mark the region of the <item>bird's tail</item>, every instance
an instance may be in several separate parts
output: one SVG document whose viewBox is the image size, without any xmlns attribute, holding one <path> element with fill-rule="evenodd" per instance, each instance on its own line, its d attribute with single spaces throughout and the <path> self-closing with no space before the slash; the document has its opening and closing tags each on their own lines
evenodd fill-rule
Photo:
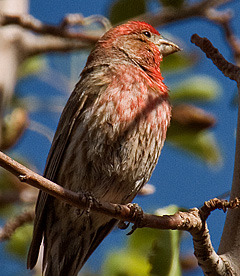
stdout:
<svg viewBox="0 0 240 276">
<path fill-rule="evenodd" d="M 69 226 L 69 231 L 64 233 L 58 233 L 55 237 L 48 234 L 44 240 L 44 249 L 43 270 L 45 276 L 73 276 L 77 275 L 79 271 L 90 256 L 93 252 L 112 229 L 118 220 L 112 219 L 101 225 L 96 227 L 95 220 L 99 221 L 98 214 L 91 214 L 88 218 L 84 225 L 82 225 L 80 229 L 78 224 L 74 229 L 74 225 L 70 228 Z"/>
</svg>

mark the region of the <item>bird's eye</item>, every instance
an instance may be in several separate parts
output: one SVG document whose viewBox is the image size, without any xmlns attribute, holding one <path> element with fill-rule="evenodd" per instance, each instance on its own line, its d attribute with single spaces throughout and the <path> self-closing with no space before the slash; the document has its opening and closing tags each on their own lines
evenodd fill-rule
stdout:
<svg viewBox="0 0 240 276">
<path fill-rule="evenodd" d="M 143 34 L 149 38 L 151 37 L 151 33 L 148 31 L 144 31 Z"/>
</svg>

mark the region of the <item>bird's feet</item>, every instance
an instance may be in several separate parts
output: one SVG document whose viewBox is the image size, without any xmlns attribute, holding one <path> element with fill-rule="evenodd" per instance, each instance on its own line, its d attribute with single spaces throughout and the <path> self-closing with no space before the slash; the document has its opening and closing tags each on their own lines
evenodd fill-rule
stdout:
<svg viewBox="0 0 240 276">
<path fill-rule="evenodd" d="M 130 224 L 130 222 L 126 222 L 122 220 L 121 219 L 118 223 L 118 228 L 122 230 L 123 230 L 127 229 Z"/>
<path fill-rule="evenodd" d="M 94 198 L 92 193 L 90 192 L 86 192 L 85 194 L 87 205 L 86 213 L 88 217 L 89 216 L 91 209 L 91 208 L 93 204 Z"/>
<path fill-rule="evenodd" d="M 138 204 L 134 203 L 130 203 L 127 205 L 130 209 L 130 211 L 132 215 L 135 220 L 134 225 L 133 223 L 132 230 L 128 233 L 126 234 L 129 235 L 133 234 L 134 231 L 141 226 L 141 222 L 143 217 L 143 211 L 142 209 Z"/>
<path fill-rule="evenodd" d="M 79 199 L 80 197 L 82 201 L 83 197 L 85 199 L 87 208 L 84 210 L 80 209 L 78 210 L 81 210 L 81 214 L 84 213 L 88 216 L 89 216 L 91 209 L 94 203 L 94 202 L 98 202 L 98 201 L 94 196 L 92 192 L 86 191 L 88 192 L 81 192 L 77 193 L 79 194 Z"/>
<path fill-rule="evenodd" d="M 135 220 L 135 221 L 130 232 L 128 233 L 127 234 L 127 235 L 131 235 L 136 229 L 140 227 L 143 216 L 143 211 L 141 207 L 138 204 L 134 203 L 130 203 L 126 205 L 130 208 L 130 216 L 132 216 Z M 118 226 L 118 228 L 123 229 L 127 229 L 131 222 L 119 221 Z"/>
</svg>

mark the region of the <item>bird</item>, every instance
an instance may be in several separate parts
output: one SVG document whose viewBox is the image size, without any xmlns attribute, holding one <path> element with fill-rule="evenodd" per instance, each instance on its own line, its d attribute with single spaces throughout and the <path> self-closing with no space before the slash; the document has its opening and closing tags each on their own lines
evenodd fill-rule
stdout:
<svg viewBox="0 0 240 276">
<path fill-rule="evenodd" d="M 59 121 L 48 156 L 43 176 L 74 192 L 89 193 L 96 198 L 106 202 L 125 204 L 131 203 L 134 198 L 149 179 L 156 165 L 166 138 L 166 134 L 171 118 L 171 105 L 169 101 L 169 91 L 163 80 L 160 68 L 160 64 L 164 57 L 180 50 L 178 46 L 165 38 L 153 27 L 147 23 L 138 21 L 131 21 L 108 30 L 97 42 L 90 54 L 78 81 L 64 108 Z M 65 203 L 40 190 L 36 204 L 33 236 L 28 255 L 27 266 L 30 270 L 36 265 L 42 240 L 44 245 L 43 262 L 43 275 L 48 276 L 76 276 L 90 256 L 102 241 L 111 231 L 119 220 L 103 214 L 88 212 Z"/>
</svg>

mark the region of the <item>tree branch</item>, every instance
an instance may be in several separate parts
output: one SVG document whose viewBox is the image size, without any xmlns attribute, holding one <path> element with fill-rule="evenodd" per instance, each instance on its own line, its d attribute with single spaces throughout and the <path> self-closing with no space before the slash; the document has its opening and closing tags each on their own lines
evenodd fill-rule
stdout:
<svg viewBox="0 0 240 276">
<path fill-rule="evenodd" d="M 206 14 L 207 18 L 212 21 L 220 25 L 222 28 L 225 34 L 225 37 L 227 41 L 233 52 L 235 59 L 238 65 L 240 62 L 240 42 L 234 34 L 231 26 L 232 12 L 231 10 L 222 11 L 218 11 L 214 9 L 209 9 Z"/>
<path fill-rule="evenodd" d="M 94 44 L 83 41 L 76 39 L 71 39 L 52 36 L 51 35 L 39 36 L 33 35 L 35 34 L 25 32 L 23 36 L 22 35 L 22 39 L 21 43 L 24 50 L 25 54 L 26 57 L 30 57 L 35 55 L 47 53 L 52 52 L 66 52 L 85 49 L 90 47 Z"/>
<path fill-rule="evenodd" d="M 30 30 L 36 33 L 44 35 L 50 35 L 58 37 L 76 39 L 92 44 L 96 43 L 99 37 L 98 35 L 91 35 L 83 33 L 69 31 L 68 28 L 69 25 L 85 25 L 90 24 L 97 21 L 102 23 L 105 28 L 109 28 L 110 23 L 106 24 L 107 20 L 105 17 L 97 16 L 93 16 L 85 18 L 80 14 L 72 14 L 66 15 L 59 25 L 54 26 L 54 25 L 45 24 L 31 15 L 27 14 L 17 16 L 13 15 L 4 14 L 0 14 L 0 26 L 15 25 L 21 26 L 24 30 Z"/>
<path fill-rule="evenodd" d="M 107 18 L 99 15 L 95 15 L 84 18 L 81 14 L 67 14 L 57 26 L 46 24 L 28 14 L 20 15 L 12 15 L 0 13 L 0 26 L 17 25 L 21 27 L 25 30 L 29 30 L 42 35 L 38 37 L 35 37 L 29 33 L 25 32 L 22 36 L 22 43 L 25 47 L 24 50 L 26 57 L 50 51 L 68 51 L 85 48 L 94 45 L 99 38 L 99 34 L 95 35 L 91 35 L 87 33 L 81 33 L 72 31 L 69 27 L 78 25 L 83 26 L 98 22 L 107 30 L 111 27 L 111 25 Z M 230 1 L 230 0 L 205 0 L 198 3 L 190 5 L 184 5 L 179 9 L 167 8 L 161 9 L 161 12 L 155 14 L 147 13 L 133 19 L 136 20 L 145 21 L 155 26 L 160 26 L 169 23 L 195 16 L 202 16 L 207 17 L 209 9 L 221 5 Z M 31 35 L 29 40 L 27 36 Z"/>
<path fill-rule="evenodd" d="M 239 241 L 240 239 L 240 233 L 239 229 L 240 225 L 240 213 L 239 209 L 235 210 L 230 209 L 227 214 L 223 232 L 218 252 L 223 260 L 231 265 L 231 269 L 236 273 L 233 275 L 239 275 L 240 267 L 239 259 L 240 251 Z M 228 62 L 224 58 L 219 52 L 211 43 L 207 38 L 202 38 L 195 34 L 192 37 L 191 41 L 201 48 L 208 58 L 210 58 L 217 67 L 222 71 L 225 76 L 231 79 L 236 81 L 238 85 L 239 97 L 239 106 L 240 104 L 240 68 Z M 237 132 L 236 141 L 238 141 L 236 144 L 235 158 L 233 179 L 232 186 L 231 195 L 231 199 L 238 197 L 240 197 L 240 187 L 239 183 L 240 177 L 240 146 L 239 142 L 240 138 L 240 113 L 238 110 L 238 117 Z"/>
<path fill-rule="evenodd" d="M 217 67 L 224 75 L 232 80 L 234 80 L 238 83 L 240 83 L 240 68 L 237 66 L 227 61 L 211 43 L 207 38 L 202 38 L 200 37 L 196 34 L 194 34 L 191 39 L 191 42 L 195 44 L 197 46 L 205 53 L 207 57 L 211 59 L 212 61 Z"/>
<path fill-rule="evenodd" d="M 19 215 L 10 220 L 5 224 L 3 228 L 0 228 L 0 241 L 4 241 L 9 239 L 13 234 L 17 228 L 28 222 L 32 222 L 34 218 L 34 210 L 29 210 L 25 211 Z"/>
<path fill-rule="evenodd" d="M 93 198 L 91 206 L 89 208 L 89 199 L 87 195 L 83 194 L 78 194 L 66 189 L 39 175 L 30 170 L 1 152 L 0 153 L 0 166 L 4 168 L 19 178 L 20 180 L 46 192 L 55 197 L 67 203 L 82 209 L 90 209 L 91 212 L 96 212 L 110 216 L 120 220 L 137 223 L 136 227 L 142 228 L 145 227 L 160 229 L 184 230 L 190 232 L 193 237 L 195 253 L 199 263 L 205 272 L 209 273 L 205 275 L 226 275 L 223 273 L 230 273 L 227 275 L 233 275 L 231 270 L 221 257 L 216 254 L 212 246 L 206 223 L 206 220 L 212 211 L 216 209 L 222 209 L 239 207 L 240 204 L 238 200 L 230 203 L 224 200 L 215 199 L 205 203 L 205 204 L 199 211 L 197 208 L 191 209 L 187 212 L 177 212 L 176 214 L 172 215 L 157 216 L 152 214 L 142 213 L 140 221 L 137 212 L 133 212 L 132 206 L 104 202 Z M 220 271 L 222 274 L 216 274 L 216 271 Z"/>
<path fill-rule="evenodd" d="M 4 168 L 19 178 L 20 181 L 30 184 L 32 186 L 42 190 L 57 198 L 66 202 L 67 203 L 82 209 L 88 209 L 88 197 L 84 194 L 78 194 L 66 189 L 47 179 L 41 176 L 22 165 L 1 152 L 0 153 L 0 166 Z M 102 213 L 121 220 L 129 221 L 135 223 L 135 218 L 132 214 L 131 208 L 126 205 L 114 204 L 113 203 L 101 202 L 98 200 L 94 200 L 91 206 L 91 211 L 96 212 Z M 180 226 L 180 221 L 175 220 L 174 224 L 172 219 L 166 217 L 159 223 L 154 220 L 158 220 L 159 217 L 154 215 L 144 214 L 143 225 L 142 227 L 148 227 L 149 224 L 153 228 L 159 228 L 166 229 L 170 227 L 170 229 L 176 229 L 178 224 Z"/>
<path fill-rule="evenodd" d="M 161 9 L 161 11 L 155 14 L 151 13 L 147 13 L 134 18 L 136 20 L 145 21 L 154 26 L 161 26 L 170 23 L 185 19 L 187 18 L 201 16 L 205 17 L 207 11 L 211 8 L 216 7 L 231 1 L 232 0 L 203 0 L 205 1 L 200 1 L 194 4 L 190 5 L 185 4 L 181 7 L 176 9 L 172 8 L 167 8 Z"/>
<path fill-rule="evenodd" d="M 22 60 L 21 50 L 21 46 L 19 44 L 19 38 L 22 34 L 21 30 L 19 30 L 18 26 L 10 26 L 7 28 L 0 28 L 0 54 L 1 52 L 0 61 L 0 146 L 4 143 L 2 130 L 4 123 L 3 119 L 7 105 L 8 107 L 10 102 L 11 101 L 15 86 L 17 77 L 17 71 L 18 67 Z M 14 13 L 19 16 L 28 12 L 28 0 L 13 0 L 9 1 L 0 1 L 0 13 L 10 14 Z"/>
<path fill-rule="evenodd" d="M 105 30 L 109 29 L 111 25 L 108 19 L 99 15 L 93 15 L 85 18 L 80 14 L 67 14 L 57 26 L 46 24 L 28 14 L 16 15 L 0 13 L 0 26 L 16 25 L 15 28 L 18 33 L 14 37 L 18 37 L 17 46 L 21 46 L 20 49 L 22 59 L 35 55 L 54 51 L 55 52 L 63 52 L 92 47 L 96 42 L 104 31 L 95 31 L 93 34 L 74 31 L 68 27 L 80 25 L 83 26 L 98 22 L 103 26 Z M 34 34 L 27 31 L 27 30 L 35 32 Z"/>
<path fill-rule="evenodd" d="M 228 265 L 226 261 L 231 260 L 227 253 L 233 248 L 237 253 L 236 245 L 229 243 L 229 245 L 225 244 L 220 251 L 224 253 L 221 257 L 217 255 L 212 246 L 206 223 L 206 219 L 214 208 L 220 208 L 224 210 L 227 208 L 234 208 L 240 204 L 236 200 L 226 204 L 221 201 L 221 204 L 216 201 L 209 205 L 205 204 L 204 208 L 200 209 L 193 209 L 186 212 L 179 212 L 172 216 L 164 216 L 160 217 L 144 213 L 140 223 L 136 226 L 141 227 L 148 227 L 162 229 L 175 229 L 188 231 L 192 234 L 196 256 L 203 270 L 206 275 L 234 275 L 233 271 Z M 24 28 L 43 35 L 38 37 L 40 43 L 40 38 L 59 39 L 60 43 L 54 48 L 49 39 L 49 45 L 45 44 L 44 52 L 58 49 L 60 51 L 69 50 L 77 44 L 65 44 L 67 38 L 71 38 L 74 43 L 79 43 L 77 47 L 85 47 L 96 42 L 99 36 L 91 36 L 87 34 L 71 32 L 66 28 L 73 24 L 77 24 L 77 19 L 64 20 L 57 26 L 46 25 L 30 16 L 10 16 L 0 15 L 0 25 L 5 26 L 11 24 L 16 24 Z M 79 208 L 85 209 L 89 209 L 88 196 L 84 194 L 77 194 L 66 189 L 44 178 L 28 169 L 0 152 L 0 165 L 14 174 L 23 182 L 27 183 L 50 194 L 55 197 Z M 156 15 L 145 15 L 137 19 L 146 21 L 154 25 L 161 25 L 193 16 L 206 16 L 206 11 L 210 8 L 228 2 L 229 0 L 206 0 L 190 6 L 185 6 L 179 10 L 167 9 Z M 129 206 L 104 202 L 94 199 L 90 211 L 105 214 L 118 219 L 135 223 L 137 219 L 136 215 Z M 199 44 L 218 67 L 228 77 L 239 82 L 239 67 L 228 63 L 216 49 L 213 49 L 210 42 L 202 40 L 195 36 L 194 41 Z M 27 47 L 27 40 L 25 40 L 25 53 L 28 48 L 28 56 L 41 53 L 40 47 L 35 44 L 35 49 Z M 239 168 L 237 174 L 236 172 L 234 179 L 239 180 Z M 232 192 L 232 199 L 235 194 L 240 195 L 236 190 Z M 236 155 L 236 160 L 240 164 L 239 159 L 240 155 Z M 234 234 L 233 232 L 229 231 L 228 236 Z M 236 269 L 239 266 L 237 264 L 234 271 L 240 271 Z M 235 151 L 240 153 L 240 149 Z M 239 213 L 234 210 L 234 214 Z"/>
</svg>

